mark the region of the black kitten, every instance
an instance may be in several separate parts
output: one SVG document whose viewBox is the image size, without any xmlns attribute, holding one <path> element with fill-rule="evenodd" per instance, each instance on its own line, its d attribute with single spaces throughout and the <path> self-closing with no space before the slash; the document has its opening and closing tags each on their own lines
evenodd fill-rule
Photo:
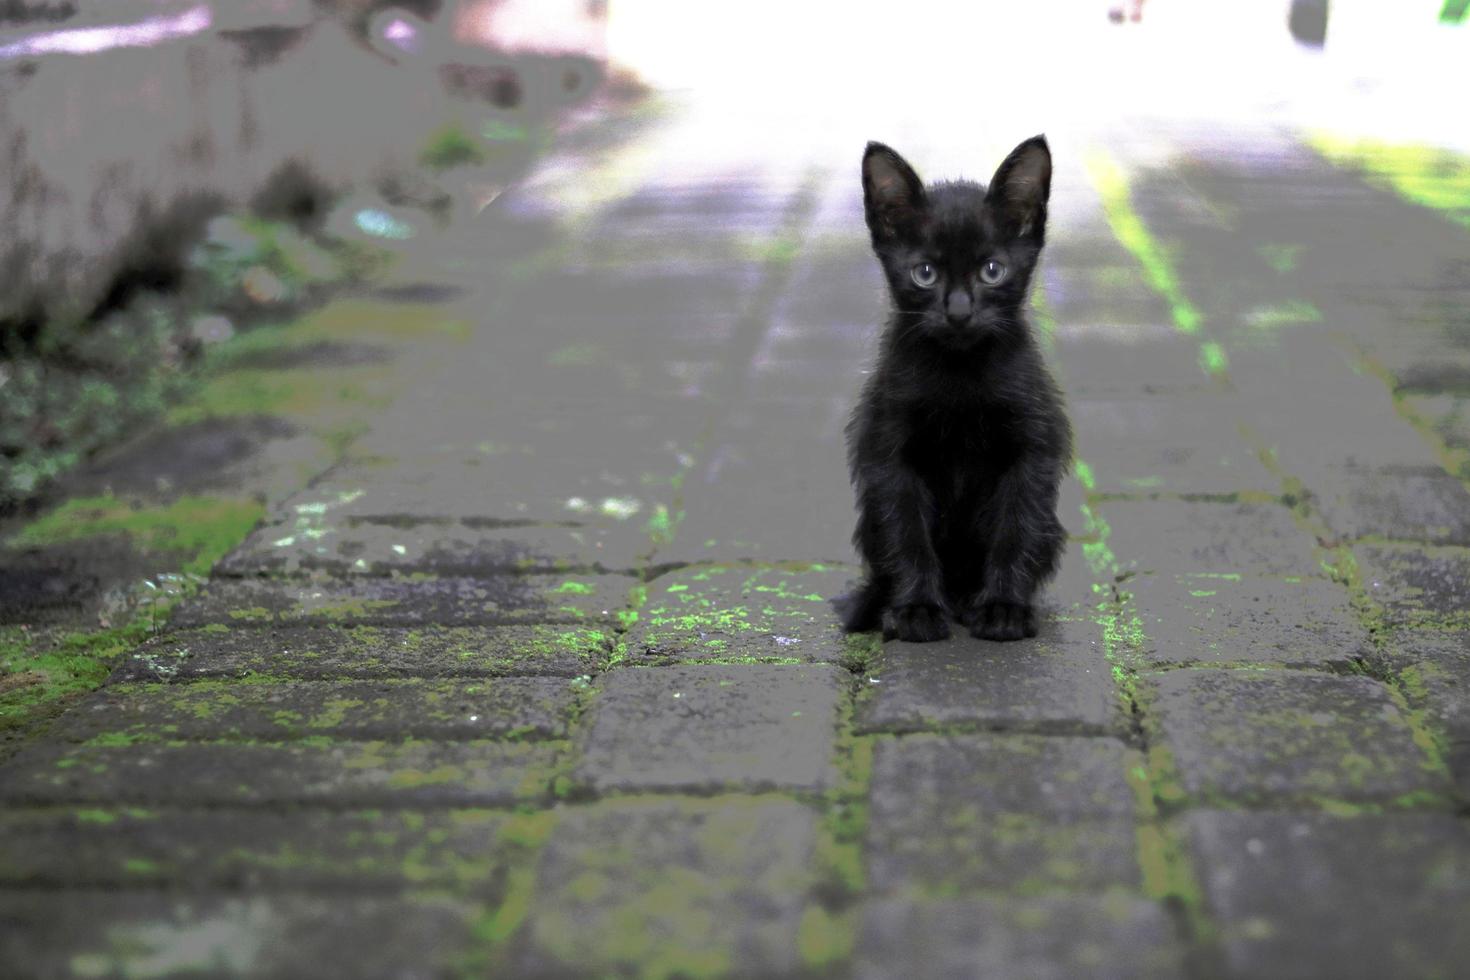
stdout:
<svg viewBox="0 0 1470 980">
<path fill-rule="evenodd" d="M 868 579 L 848 603 L 844 625 L 849 632 L 884 627 L 885 635 L 919 643 L 948 637 L 947 614 L 955 615 L 977 637 L 1006 641 L 1037 634 L 1032 596 L 1056 570 L 1065 535 L 1056 515 L 1058 486 L 1071 455 L 1071 434 L 1059 393 L 1025 322 L 1024 304 L 1043 242 L 1051 169 L 1049 146 L 1040 135 L 1020 144 L 999 167 L 989 188 L 964 180 L 925 186 L 902 158 L 883 144 L 868 143 L 862 167 L 866 217 L 873 245 L 887 278 L 893 306 L 877 363 L 847 428 L 849 464 L 860 516 L 853 540 L 867 565 Z"/>
</svg>

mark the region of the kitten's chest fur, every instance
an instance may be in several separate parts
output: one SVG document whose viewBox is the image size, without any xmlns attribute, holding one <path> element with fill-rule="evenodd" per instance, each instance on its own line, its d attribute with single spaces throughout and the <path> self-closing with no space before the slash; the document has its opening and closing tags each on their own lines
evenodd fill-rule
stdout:
<svg viewBox="0 0 1470 980">
<path fill-rule="evenodd" d="M 1002 474 L 1014 464 L 1020 452 L 1016 437 L 1018 422 L 1013 407 L 981 397 L 976 391 L 949 392 L 947 397 L 933 395 L 905 406 L 899 414 L 904 461 L 919 475 L 933 495 L 941 517 L 950 511 L 973 509 L 989 497 Z"/>
</svg>

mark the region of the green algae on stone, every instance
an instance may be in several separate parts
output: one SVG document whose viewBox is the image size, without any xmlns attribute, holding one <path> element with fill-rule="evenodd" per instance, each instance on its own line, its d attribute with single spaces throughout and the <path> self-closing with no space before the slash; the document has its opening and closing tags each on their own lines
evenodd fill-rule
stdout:
<svg viewBox="0 0 1470 980">
<path fill-rule="evenodd" d="M 429 169 L 444 170 L 472 164 L 483 164 L 486 159 L 486 148 L 460 125 L 449 124 L 436 131 L 428 140 L 420 153 L 420 162 Z"/>
<path fill-rule="evenodd" d="M 1242 314 L 1242 320 L 1251 327 L 1257 330 L 1264 331 L 1290 325 L 1321 322 L 1323 318 L 1321 311 L 1315 306 L 1305 301 L 1295 300 L 1269 306 L 1255 307 Z"/>
<path fill-rule="evenodd" d="M 1219 344 L 1212 341 L 1201 343 L 1199 355 L 1199 363 L 1202 370 L 1207 374 L 1213 376 L 1222 376 L 1228 371 L 1228 359 L 1223 348 Z"/>
<path fill-rule="evenodd" d="M 226 678 L 246 678 L 262 683 L 298 680 L 338 680 L 418 677 L 528 675 L 575 676 L 597 666 L 612 648 L 609 632 L 594 628 L 552 624 L 508 624 L 493 626 L 437 626 L 408 629 L 393 627 L 282 624 L 270 633 L 243 629 L 221 634 L 185 629 L 154 639 L 125 662 L 122 678 L 135 680 Z"/>
<path fill-rule="evenodd" d="M 1319 130 L 1308 133 L 1307 143 L 1334 164 L 1361 171 L 1371 183 L 1391 189 L 1407 200 L 1439 212 L 1451 221 L 1470 229 L 1470 158 L 1450 150 L 1418 144 L 1397 144 L 1369 139 L 1354 139 Z"/>
<path fill-rule="evenodd" d="M 671 510 L 666 504 L 658 503 L 654 508 L 645 526 L 646 531 L 655 545 L 669 544 L 684 516 L 683 510 Z"/>
<path fill-rule="evenodd" d="M 1204 906 L 1202 891 L 1184 846 L 1169 826 L 1142 822 L 1137 828 L 1136 844 L 1145 895 L 1156 900 L 1175 903 L 1182 909 L 1191 935 L 1196 941 L 1206 941 L 1214 935 L 1215 927 Z"/>
<path fill-rule="evenodd" d="M 331 682 L 268 681 L 257 678 L 194 681 L 188 684 L 137 684 L 116 686 L 93 700 L 88 710 L 64 717 L 52 731 L 56 736 L 97 745 L 178 738 L 243 741 L 305 740 L 325 733 L 339 739 L 408 737 L 445 738 L 552 738 L 565 736 L 575 697 L 560 677 L 505 677 L 467 681 L 459 678 L 359 680 Z"/>
<path fill-rule="evenodd" d="M 1306 249 L 1306 245 L 1285 243 L 1267 243 L 1257 247 L 1256 251 L 1271 268 L 1281 275 L 1285 275 L 1295 270 L 1302 252 Z"/>
<path fill-rule="evenodd" d="M 793 563 L 776 565 L 707 565 L 673 571 L 646 584 L 635 622 L 630 618 L 624 655 L 635 662 L 728 660 L 732 662 L 840 661 L 845 656 L 844 639 L 826 596 L 839 594 L 846 586 L 851 574 L 809 564 Z"/>
<path fill-rule="evenodd" d="M 849 960 L 856 945 L 858 922 L 858 913 L 855 907 L 836 912 L 831 911 L 819 905 L 811 905 L 803 912 L 797 937 L 798 949 L 803 965 L 817 971 L 830 970 Z"/>
<path fill-rule="evenodd" d="M 264 509 L 258 501 L 206 496 L 184 496 L 167 505 L 148 506 L 111 496 L 72 499 L 49 513 L 25 525 L 6 542 L 13 547 L 40 547 L 52 543 L 82 540 L 108 535 L 124 535 L 144 553 L 170 553 L 180 556 L 186 573 L 203 574 L 222 556 L 241 541 L 263 516 Z"/>
<path fill-rule="evenodd" d="M 142 643 L 155 629 L 155 614 L 150 610 L 122 626 L 93 631 L 64 634 L 59 638 L 13 626 L 0 626 L 0 732 L 20 729 L 50 714 L 61 704 L 101 686 L 127 652 Z"/>
<path fill-rule="evenodd" d="M 1134 207 L 1125 173 L 1112 157 L 1099 148 L 1089 153 L 1085 161 L 1089 175 L 1101 198 L 1104 210 L 1115 236 L 1137 260 L 1150 286 L 1169 304 L 1176 329 L 1185 334 L 1198 333 L 1204 317 L 1184 293 L 1172 261 L 1164 247 L 1153 237 Z"/>
</svg>

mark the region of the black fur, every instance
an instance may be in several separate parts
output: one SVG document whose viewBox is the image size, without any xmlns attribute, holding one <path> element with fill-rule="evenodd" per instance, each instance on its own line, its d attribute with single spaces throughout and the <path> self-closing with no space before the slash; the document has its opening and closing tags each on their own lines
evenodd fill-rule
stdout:
<svg viewBox="0 0 1470 980">
<path fill-rule="evenodd" d="M 885 145 L 869 143 L 862 165 L 866 217 L 874 248 L 887 278 L 893 306 L 877 362 L 847 428 L 849 465 L 860 515 L 854 537 L 869 577 L 844 610 L 844 627 L 850 632 L 884 627 L 885 636 L 920 642 L 948 637 L 951 615 L 982 639 L 1009 640 L 1037 634 L 1033 595 L 1056 569 L 1066 534 L 1056 516 L 1058 486 L 1071 457 L 1071 434 L 1061 397 L 1026 324 L 1024 309 L 1033 272 L 1043 244 L 1051 165 L 1047 142 L 1038 136 L 1019 145 L 1000 166 L 989 188 L 962 180 L 924 186 L 905 161 Z M 1005 276 L 991 286 L 981 281 L 982 268 L 995 279 L 993 260 L 1005 265 Z"/>
</svg>

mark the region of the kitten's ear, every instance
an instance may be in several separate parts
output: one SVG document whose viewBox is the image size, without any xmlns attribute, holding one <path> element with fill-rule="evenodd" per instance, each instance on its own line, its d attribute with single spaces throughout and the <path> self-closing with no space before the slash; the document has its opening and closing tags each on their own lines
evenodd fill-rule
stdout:
<svg viewBox="0 0 1470 980">
<path fill-rule="evenodd" d="M 1009 233 L 1017 237 L 1039 236 L 1044 229 L 1051 174 L 1051 156 L 1045 137 L 1038 135 L 1022 143 L 1013 150 L 997 170 L 987 192 L 986 202 L 1000 213 Z"/>
<path fill-rule="evenodd" d="M 911 228 L 918 220 L 926 204 L 923 185 L 916 173 L 896 152 L 881 143 L 869 142 L 864 153 L 862 168 L 865 210 L 868 225 L 875 239 L 890 239 Z"/>
</svg>

